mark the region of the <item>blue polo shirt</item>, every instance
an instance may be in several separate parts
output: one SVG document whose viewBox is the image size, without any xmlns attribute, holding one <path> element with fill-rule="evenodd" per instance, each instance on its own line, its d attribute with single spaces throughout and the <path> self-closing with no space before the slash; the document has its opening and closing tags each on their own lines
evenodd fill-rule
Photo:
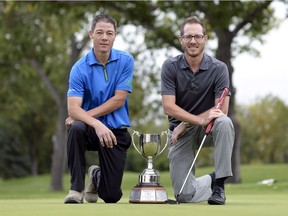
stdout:
<svg viewBox="0 0 288 216">
<path fill-rule="evenodd" d="M 112 48 L 108 62 L 104 65 L 101 64 L 96 60 L 93 49 L 87 54 L 78 60 L 73 66 L 70 73 L 69 84 L 69 88 L 67 92 L 67 97 L 75 96 L 78 97 L 82 97 L 82 108 L 87 111 L 92 109 L 102 104 L 114 96 L 116 90 L 124 90 L 130 93 L 132 92 L 132 82 L 134 66 L 134 60 L 131 54 L 123 51 L 114 49 Z M 97 118 L 98 119 L 109 128 L 119 128 L 122 126 L 130 127 L 130 124 L 128 106 L 128 96 L 124 105 L 111 113 Z"/>
</svg>

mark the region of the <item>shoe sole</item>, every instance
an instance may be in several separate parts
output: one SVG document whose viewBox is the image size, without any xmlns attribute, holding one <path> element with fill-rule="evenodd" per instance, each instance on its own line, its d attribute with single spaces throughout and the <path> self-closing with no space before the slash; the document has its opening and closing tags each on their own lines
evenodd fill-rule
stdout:
<svg viewBox="0 0 288 216">
<path fill-rule="evenodd" d="M 90 203 L 97 203 L 99 197 L 98 194 L 92 193 L 88 193 L 86 192 L 84 197 L 87 202 Z"/>
<path fill-rule="evenodd" d="M 212 199 L 209 199 L 208 202 L 208 204 L 213 205 L 225 205 L 225 200 L 224 202 L 220 202 Z"/>
<path fill-rule="evenodd" d="M 70 200 L 67 200 L 63 203 L 66 204 L 81 204 L 84 202 L 82 201 L 77 201 L 73 199 L 68 199 Z"/>
</svg>

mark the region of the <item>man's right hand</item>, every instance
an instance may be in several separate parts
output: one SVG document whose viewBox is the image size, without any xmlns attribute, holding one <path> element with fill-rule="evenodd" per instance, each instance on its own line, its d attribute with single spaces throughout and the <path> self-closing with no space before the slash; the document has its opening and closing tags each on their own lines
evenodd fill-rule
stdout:
<svg viewBox="0 0 288 216">
<path fill-rule="evenodd" d="M 74 119 L 70 117 L 67 117 L 65 121 L 65 124 L 66 128 L 69 128 L 72 124 L 74 121 Z"/>
<path fill-rule="evenodd" d="M 102 123 L 99 121 L 95 119 L 97 121 L 93 126 L 98 137 L 101 145 L 102 147 L 113 148 L 114 145 L 117 145 L 117 140 L 115 136 L 112 131 L 108 128 Z"/>
<path fill-rule="evenodd" d="M 220 109 L 213 108 L 212 110 L 211 108 L 206 116 L 207 117 L 203 119 L 201 125 L 204 127 L 206 127 L 212 120 L 225 115 Z"/>
</svg>

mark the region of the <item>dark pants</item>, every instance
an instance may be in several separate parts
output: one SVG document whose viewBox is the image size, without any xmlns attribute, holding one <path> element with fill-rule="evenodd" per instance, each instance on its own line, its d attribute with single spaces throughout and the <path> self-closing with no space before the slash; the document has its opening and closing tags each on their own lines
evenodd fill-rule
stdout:
<svg viewBox="0 0 288 216">
<path fill-rule="evenodd" d="M 121 186 L 127 155 L 127 150 L 131 144 L 131 137 L 127 129 L 111 129 L 117 140 L 117 145 L 112 148 L 102 147 L 100 144 L 99 140 L 93 127 L 91 127 L 80 121 L 75 121 L 68 130 L 67 152 L 68 158 L 68 166 L 71 176 L 71 190 L 75 190 L 80 192 L 84 190 L 86 165 L 85 154 L 86 151 L 98 151 L 99 157 L 99 164 L 101 172 L 101 176 L 99 186 L 97 191 L 100 198 L 109 203 L 116 203 L 122 196 Z"/>
</svg>

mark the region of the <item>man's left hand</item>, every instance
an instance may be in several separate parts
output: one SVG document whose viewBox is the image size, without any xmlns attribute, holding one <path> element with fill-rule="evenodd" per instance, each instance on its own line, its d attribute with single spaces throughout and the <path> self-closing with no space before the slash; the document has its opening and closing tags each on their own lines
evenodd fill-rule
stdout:
<svg viewBox="0 0 288 216">
<path fill-rule="evenodd" d="M 176 144 L 179 137 L 184 133 L 186 129 L 186 125 L 182 122 L 175 128 L 174 129 L 172 133 L 172 140 L 173 144 Z"/>
</svg>

